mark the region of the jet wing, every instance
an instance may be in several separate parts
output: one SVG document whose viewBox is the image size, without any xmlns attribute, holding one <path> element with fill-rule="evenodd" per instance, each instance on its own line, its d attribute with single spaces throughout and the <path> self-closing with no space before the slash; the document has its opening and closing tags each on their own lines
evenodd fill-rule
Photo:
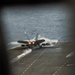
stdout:
<svg viewBox="0 0 75 75">
<path fill-rule="evenodd" d="M 38 42 L 38 44 L 45 41 L 46 40 L 43 39 L 35 41 L 36 45 Z M 24 43 L 26 44 L 30 41 L 24 41 L 20 40 L 16 42 L 20 43 Z"/>
<path fill-rule="evenodd" d="M 20 40 L 16 42 L 21 43 L 27 44 L 28 42 L 29 41 L 24 41 Z"/>
<path fill-rule="evenodd" d="M 46 40 L 43 39 L 35 41 L 36 45 L 37 44 L 41 43 L 45 41 Z"/>
</svg>

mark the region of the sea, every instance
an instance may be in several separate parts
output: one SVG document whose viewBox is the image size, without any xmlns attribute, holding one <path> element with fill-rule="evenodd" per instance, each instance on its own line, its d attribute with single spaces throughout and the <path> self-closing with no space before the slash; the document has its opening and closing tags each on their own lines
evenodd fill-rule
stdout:
<svg viewBox="0 0 75 75">
<path fill-rule="evenodd" d="M 37 33 L 41 34 L 40 35 L 50 39 L 58 39 L 60 41 L 71 41 L 71 36 L 70 32 L 71 26 L 71 10 L 64 4 L 50 4 L 52 5 L 48 4 L 44 5 L 39 4 L 41 5 L 23 6 L 25 5 L 16 6 L 12 6 L 8 7 L 10 6 L 3 7 L 2 12 L 2 21 L 4 26 L 3 27 L 6 40 L 7 44 L 8 43 L 19 40 L 28 40 L 28 39 L 25 33 L 27 33 L 28 37 L 31 39 L 36 36 Z"/>
</svg>

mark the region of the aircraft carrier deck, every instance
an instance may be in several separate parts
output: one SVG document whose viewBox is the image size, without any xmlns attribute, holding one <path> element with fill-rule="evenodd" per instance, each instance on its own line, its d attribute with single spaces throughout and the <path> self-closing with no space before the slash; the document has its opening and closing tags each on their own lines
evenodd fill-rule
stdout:
<svg viewBox="0 0 75 75">
<path fill-rule="evenodd" d="M 75 64 L 73 60 L 74 59 L 73 57 L 69 58 L 66 58 L 67 55 L 72 52 L 71 47 L 71 43 L 67 43 L 69 42 L 65 43 L 61 42 L 57 44 L 57 47 L 53 48 L 42 48 L 33 50 L 31 53 L 17 61 L 11 64 L 10 63 L 12 75 L 75 75 L 75 73 L 74 68 L 75 70 Z M 23 52 L 23 50 L 8 50 L 10 60 L 11 60 Z"/>
</svg>

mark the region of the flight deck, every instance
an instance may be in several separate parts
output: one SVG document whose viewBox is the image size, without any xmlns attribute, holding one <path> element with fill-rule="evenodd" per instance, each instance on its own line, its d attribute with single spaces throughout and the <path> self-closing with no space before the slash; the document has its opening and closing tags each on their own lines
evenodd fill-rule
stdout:
<svg viewBox="0 0 75 75">
<path fill-rule="evenodd" d="M 60 43 L 59 42 L 55 48 L 41 48 L 32 50 L 32 52 L 26 56 L 11 64 L 10 63 L 12 75 L 75 75 L 75 70 L 74 72 L 75 67 L 75 63 L 73 61 L 73 57 L 67 58 L 65 57 L 72 52 L 71 47 L 71 43 L 65 42 L 67 43 L 61 42 Z M 8 50 L 9 56 L 10 61 L 19 55 L 23 53 L 24 50 Z"/>
</svg>

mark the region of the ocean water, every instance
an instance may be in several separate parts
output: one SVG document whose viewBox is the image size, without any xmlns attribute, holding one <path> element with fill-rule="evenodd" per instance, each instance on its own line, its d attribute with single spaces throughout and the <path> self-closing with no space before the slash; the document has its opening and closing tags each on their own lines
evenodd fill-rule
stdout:
<svg viewBox="0 0 75 75">
<path fill-rule="evenodd" d="M 27 33 L 30 39 L 36 36 L 37 32 L 38 33 L 43 36 L 47 38 L 53 39 L 57 39 L 61 41 L 70 41 L 71 39 L 70 29 L 71 27 L 71 11 L 66 6 L 62 4 L 63 5 L 59 4 L 54 4 L 56 5 L 42 5 L 36 6 L 38 5 L 34 6 L 21 6 L 7 7 L 3 8 L 2 13 L 2 18 L 4 26 L 4 29 L 6 37 L 7 43 L 14 41 L 21 40 L 23 40 L 28 39 L 24 33 L 25 32 Z"/>
</svg>

